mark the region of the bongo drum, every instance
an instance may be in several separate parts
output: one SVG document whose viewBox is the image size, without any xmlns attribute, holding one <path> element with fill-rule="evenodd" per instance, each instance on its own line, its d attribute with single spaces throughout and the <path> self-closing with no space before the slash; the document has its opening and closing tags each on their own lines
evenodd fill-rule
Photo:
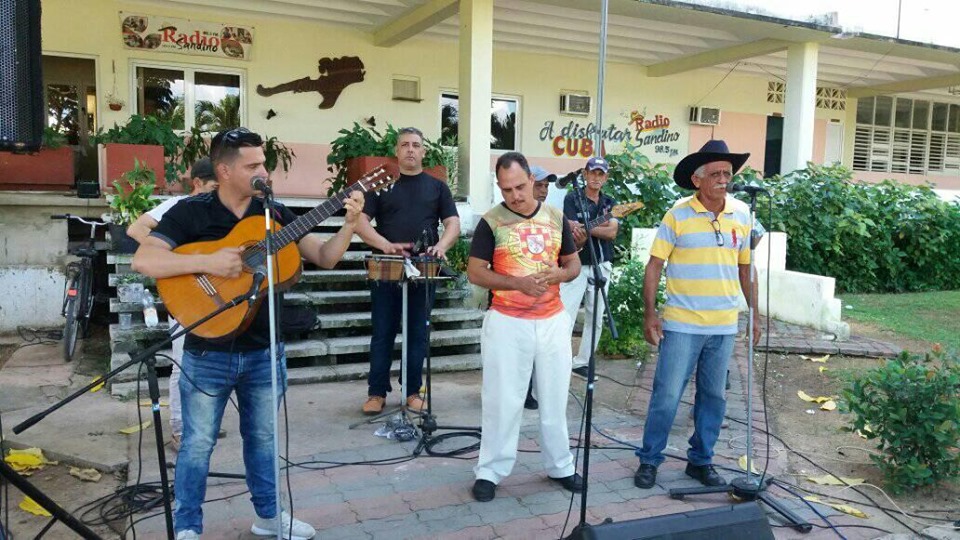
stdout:
<svg viewBox="0 0 960 540">
<path fill-rule="evenodd" d="M 368 275 L 368 279 L 373 281 L 388 282 L 398 282 L 402 280 L 403 276 L 403 263 L 404 259 L 402 256 L 394 255 L 373 254 L 365 257 Z"/>
</svg>

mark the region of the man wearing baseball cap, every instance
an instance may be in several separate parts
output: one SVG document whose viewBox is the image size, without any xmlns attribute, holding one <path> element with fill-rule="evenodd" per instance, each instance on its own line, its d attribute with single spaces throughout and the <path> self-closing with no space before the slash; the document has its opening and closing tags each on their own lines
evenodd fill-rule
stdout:
<svg viewBox="0 0 960 540">
<path fill-rule="evenodd" d="M 572 371 L 583 378 L 587 378 L 592 336 L 594 348 L 599 340 L 604 321 L 604 306 L 602 298 L 594 306 L 594 271 L 587 241 L 587 232 L 580 218 L 576 192 L 571 190 L 564 199 L 564 215 L 570 222 L 576 246 L 580 249 L 581 272 L 572 282 L 561 283 L 561 300 L 574 324 L 581 304 L 585 303 L 584 327 L 579 349 L 572 362 Z M 589 158 L 583 172 L 587 209 L 587 218 L 592 221 L 608 213 L 616 203 L 613 198 L 601 191 L 608 179 L 609 164 L 603 157 L 596 156 Z M 619 225 L 616 219 L 611 220 L 590 229 L 590 235 L 603 281 L 602 285 L 604 292 L 608 291 L 613 259 L 613 242 L 617 235 Z M 596 325 L 591 333 L 591 327 L 596 309 Z"/>
<path fill-rule="evenodd" d="M 531 174 L 534 179 L 533 193 L 534 197 L 542 203 L 546 202 L 549 191 L 549 184 L 557 181 L 557 175 L 549 172 L 542 167 L 536 166 L 530 166 Z"/>
<path fill-rule="evenodd" d="M 194 163 L 191 169 L 191 178 L 192 190 L 190 194 L 170 198 L 151 210 L 142 214 L 127 230 L 128 235 L 139 243 L 148 237 L 150 233 L 159 223 L 165 213 L 181 200 L 187 197 L 216 190 L 218 186 L 217 179 L 211 161 L 209 157 L 204 157 Z M 182 336 L 172 343 L 173 356 L 176 361 L 173 365 L 169 379 L 169 401 L 171 436 L 170 446 L 175 451 L 179 451 L 183 427 L 180 401 L 179 382 L 181 372 L 180 364 L 183 353 L 184 338 Z M 168 327 L 172 335 L 181 329 L 171 317 L 168 322 Z"/>
</svg>

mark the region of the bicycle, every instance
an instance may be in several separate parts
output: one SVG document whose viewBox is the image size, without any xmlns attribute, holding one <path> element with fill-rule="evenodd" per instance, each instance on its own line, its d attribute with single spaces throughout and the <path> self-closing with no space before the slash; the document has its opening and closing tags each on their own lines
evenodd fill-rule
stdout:
<svg viewBox="0 0 960 540">
<path fill-rule="evenodd" d="M 64 358 L 67 362 L 72 361 L 75 353 L 78 336 L 86 337 L 91 313 L 94 305 L 93 281 L 94 277 L 94 259 L 99 255 L 95 245 L 96 231 L 97 227 L 106 227 L 107 223 L 91 221 L 69 214 L 51 215 L 51 219 L 58 219 L 75 220 L 90 227 L 90 235 L 88 243 L 82 247 L 70 250 L 71 254 L 79 257 L 80 261 L 71 261 L 67 266 L 67 273 L 61 314 L 66 318 L 62 339 Z"/>
</svg>

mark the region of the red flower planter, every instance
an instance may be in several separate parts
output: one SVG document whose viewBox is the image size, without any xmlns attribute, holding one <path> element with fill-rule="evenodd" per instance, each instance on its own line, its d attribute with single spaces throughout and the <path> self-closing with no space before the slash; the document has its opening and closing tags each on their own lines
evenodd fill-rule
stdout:
<svg viewBox="0 0 960 540">
<path fill-rule="evenodd" d="M 66 191 L 73 188 L 75 180 L 75 155 L 72 147 L 66 146 L 55 149 L 42 149 L 34 154 L 16 154 L 4 152 L 0 152 L 0 189 L 16 190 Z"/>
<path fill-rule="evenodd" d="M 110 143 L 103 146 L 103 152 L 101 156 L 101 190 L 105 193 L 113 193 L 113 181 L 121 178 L 123 174 L 133 169 L 135 165 L 135 159 L 146 164 L 146 166 L 153 170 L 156 178 L 156 187 L 154 192 L 158 193 L 166 187 L 165 178 L 165 164 L 163 147 L 158 145 L 141 145 Z"/>
</svg>

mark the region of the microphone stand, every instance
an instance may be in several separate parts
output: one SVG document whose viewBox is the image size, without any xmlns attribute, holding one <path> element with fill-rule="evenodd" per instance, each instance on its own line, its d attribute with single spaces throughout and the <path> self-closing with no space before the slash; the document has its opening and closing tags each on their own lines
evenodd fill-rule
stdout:
<svg viewBox="0 0 960 540">
<path fill-rule="evenodd" d="M 754 301 L 758 301 L 754 296 L 756 280 L 755 273 L 755 244 L 752 237 L 742 239 L 750 243 L 750 286 L 748 306 L 747 341 L 747 377 L 746 424 L 747 428 L 746 441 L 746 476 L 733 479 L 728 485 L 687 488 L 673 488 L 669 492 L 671 499 L 682 500 L 686 495 L 715 493 L 731 493 L 739 499 L 747 501 L 758 500 L 765 503 L 787 520 L 792 528 L 800 532 L 806 533 L 812 530 L 812 525 L 784 505 L 764 490 L 773 480 L 772 476 L 763 481 L 752 474 L 752 447 L 753 433 L 752 414 L 754 342 L 753 338 L 754 322 Z M 756 203 L 757 195 L 762 189 L 751 186 L 747 188 L 737 187 L 731 191 L 744 191 L 750 195 L 750 218 L 751 228 L 755 225 Z"/>
<path fill-rule="evenodd" d="M 591 537 L 590 526 L 586 522 L 589 470 L 589 461 L 591 442 L 592 416 L 594 388 L 597 315 L 598 302 L 601 296 L 605 307 L 605 318 L 613 339 L 618 339 L 618 333 L 604 287 L 605 279 L 600 268 L 595 243 L 592 237 L 589 214 L 587 210 L 589 206 L 585 192 L 584 180 L 581 172 L 572 182 L 580 222 L 584 225 L 587 237 L 586 247 L 590 258 L 594 281 L 593 302 L 594 308 L 589 330 L 590 348 L 585 400 L 585 428 L 582 471 L 583 485 L 581 496 L 579 524 L 571 531 L 570 539 Z M 586 338 L 588 332 L 584 331 L 582 339 Z"/>
<path fill-rule="evenodd" d="M 274 469 L 276 518 L 277 529 L 276 534 L 277 540 L 282 540 L 282 507 L 280 497 L 279 433 L 279 393 L 277 377 L 278 373 L 277 364 L 279 360 L 277 354 L 277 317 L 275 295 L 275 273 L 276 255 L 273 250 L 273 224 L 272 215 L 274 203 L 272 190 L 268 186 L 264 185 L 260 187 L 264 195 L 265 242 L 268 289 L 268 316 L 270 323 L 269 337 L 270 341 L 272 404 Z M 291 515 L 291 529 L 293 524 Z"/>
<path fill-rule="evenodd" d="M 159 470 L 168 540 L 174 540 L 174 530 L 170 490 L 166 464 L 162 423 L 160 412 L 160 392 L 156 372 L 156 353 L 190 331 L 226 311 L 243 303 L 251 296 L 251 291 L 233 299 L 199 320 L 139 353 L 130 353 L 131 359 L 103 376 L 98 378 L 41 412 L 13 427 L 13 433 L 19 434 L 77 398 L 132 366 L 142 362 L 147 366 L 147 378 L 157 449 Z M 85 539 L 99 539 L 99 536 L 30 484 L 20 475 L 0 460 L 0 476 L 8 480 L 64 524 Z"/>
<path fill-rule="evenodd" d="M 466 436 L 480 438 L 481 427 L 477 426 L 437 425 L 436 416 L 432 414 L 432 374 L 430 341 L 431 329 L 430 314 L 432 306 L 430 299 L 432 282 L 446 280 L 452 278 L 438 275 L 434 278 L 428 270 L 422 277 L 422 281 L 424 288 L 424 301 L 427 308 L 425 321 L 426 341 L 427 345 L 425 351 L 425 380 L 427 393 L 426 398 L 426 411 L 421 411 L 420 422 L 421 437 L 412 455 L 418 456 L 424 451 L 433 456 L 431 449 L 433 442 L 438 439 L 432 435 L 438 430 L 454 430 L 459 433 L 446 434 L 446 439 L 455 436 Z M 428 230 L 424 230 L 421 239 L 426 246 L 433 240 Z M 442 259 L 438 258 L 437 264 L 441 266 Z M 439 242 L 439 238 L 434 244 Z"/>
</svg>

